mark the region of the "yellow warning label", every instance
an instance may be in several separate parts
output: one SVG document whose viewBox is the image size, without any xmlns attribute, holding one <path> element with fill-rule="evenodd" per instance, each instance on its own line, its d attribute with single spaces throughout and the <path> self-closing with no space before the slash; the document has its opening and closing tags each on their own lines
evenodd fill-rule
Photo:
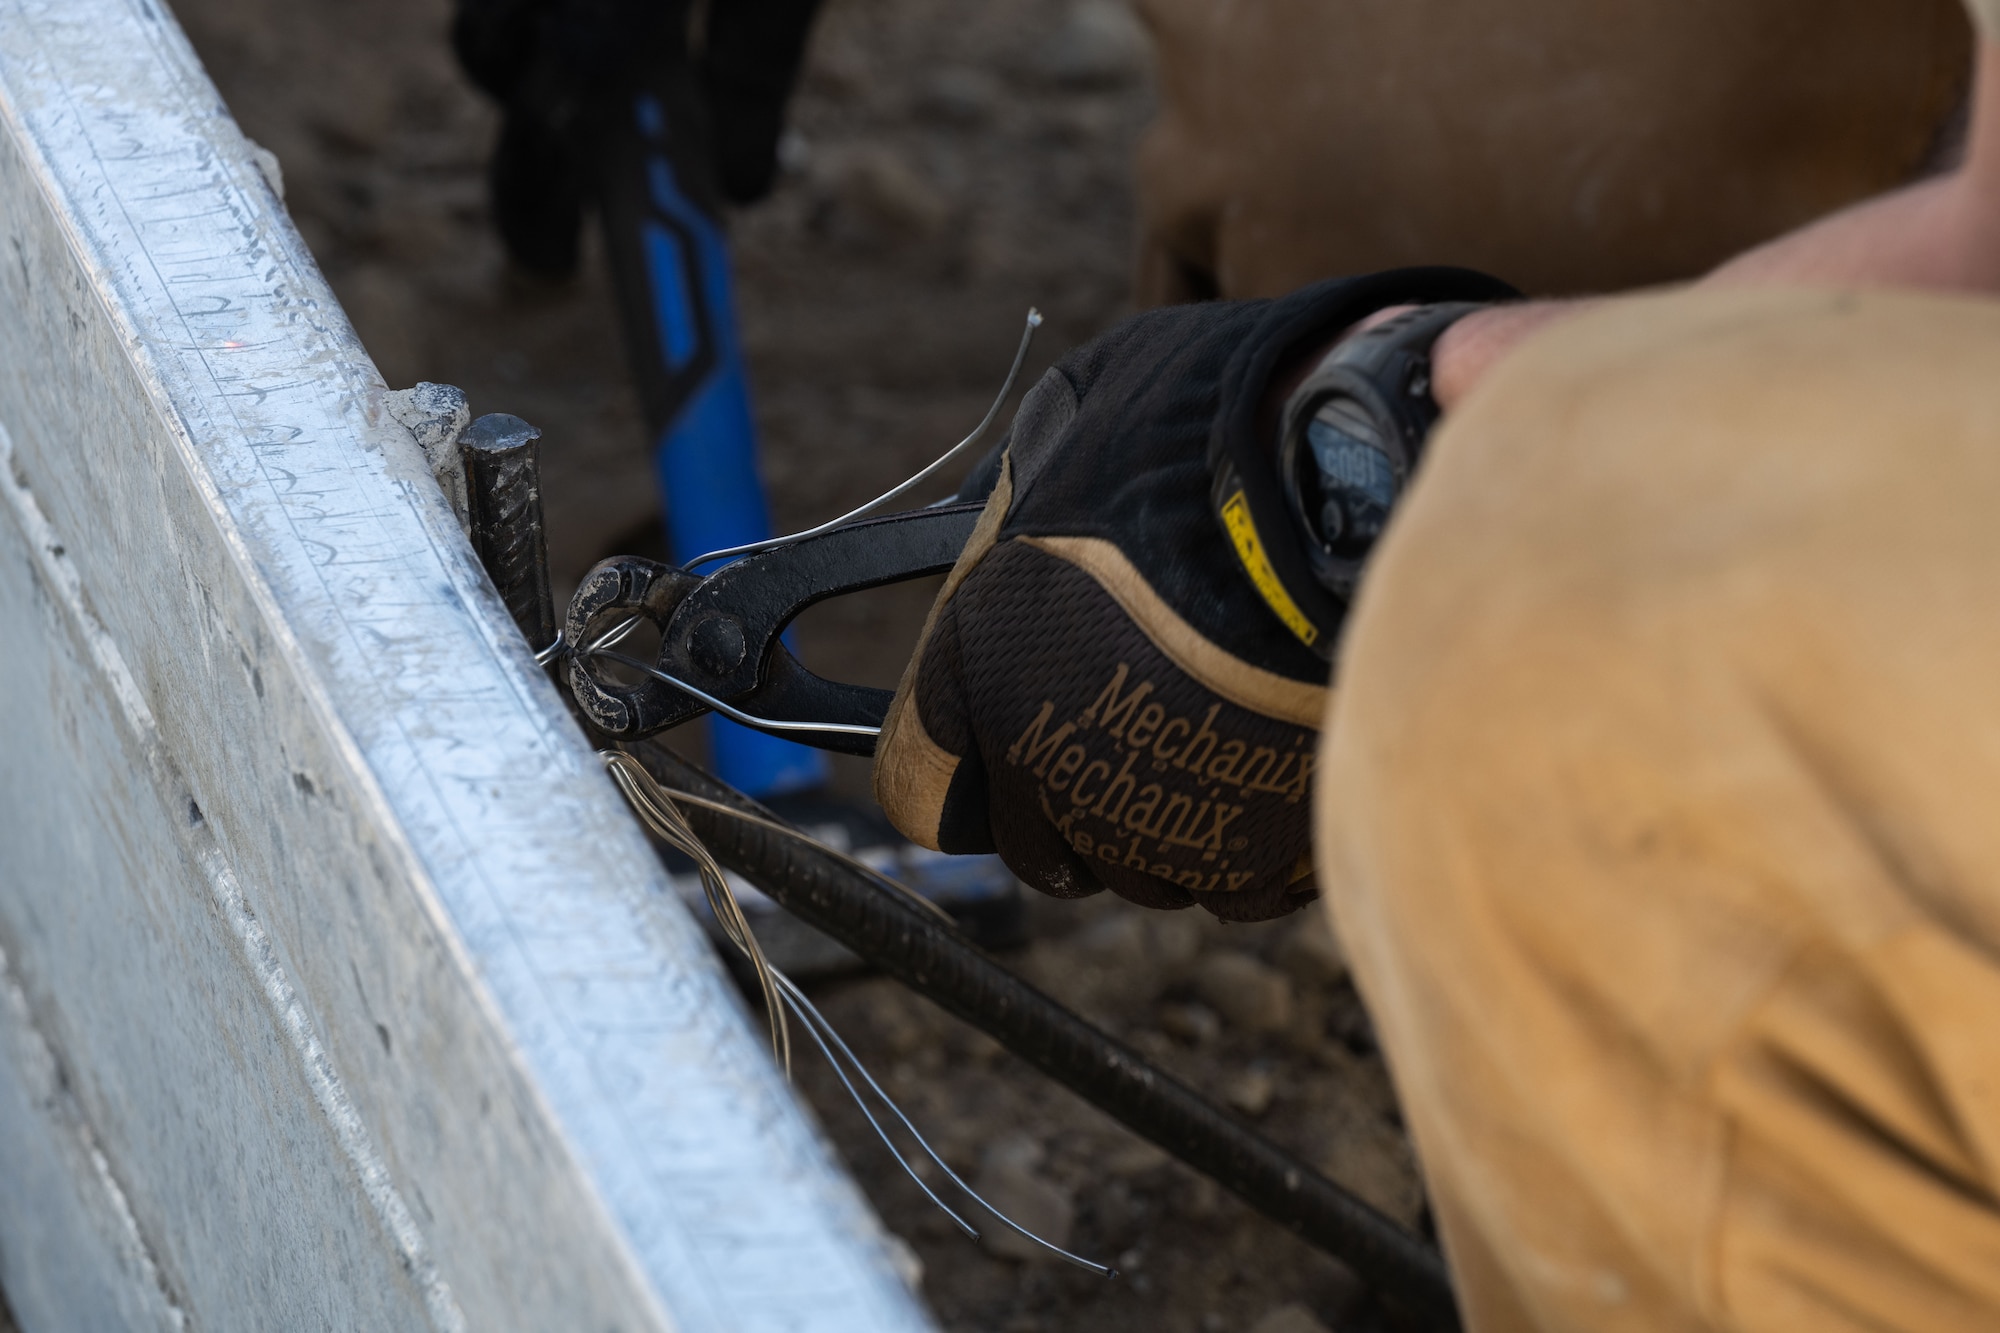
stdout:
<svg viewBox="0 0 2000 1333">
<path fill-rule="evenodd" d="M 1280 582 L 1269 560 L 1253 522 L 1245 493 L 1239 489 L 1224 503 L 1221 512 L 1225 527 L 1241 562 L 1259 593 L 1287 627 L 1307 646 L 1312 646 L 1320 633 L 1301 611 Z"/>
</svg>

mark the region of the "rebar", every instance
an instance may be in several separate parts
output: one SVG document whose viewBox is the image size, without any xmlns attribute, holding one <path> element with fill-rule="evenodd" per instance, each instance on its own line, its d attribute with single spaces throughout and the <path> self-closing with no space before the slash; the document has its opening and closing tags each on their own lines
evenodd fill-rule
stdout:
<svg viewBox="0 0 2000 1333">
<path fill-rule="evenodd" d="M 706 798 L 683 809 L 689 824 L 720 863 L 751 881 L 783 907 L 952 1014 L 985 1032 L 1034 1067 L 1227 1189 L 1277 1223 L 1349 1264 L 1410 1327 L 1438 1333 L 1460 1328 L 1447 1272 L 1440 1253 L 1288 1151 L 1235 1120 L 1214 1103 L 1012 973 L 941 922 L 852 870 L 808 840 L 776 835 L 768 827 L 777 817 L 659 744 L 624 745 L 662 785 Z M 708 808 L 716 803 L 757 816 L 747 821 Z"/>
<path fill-rule="evenodd" d="M 514 415 L 494 412 L 474 420 L 458 443 L 465 464 L 471 541 L 514 620 L 537 653 L 557 653 L 558 620 L 549 581 L 539 475 L 538 429 Z"/>
</svg>

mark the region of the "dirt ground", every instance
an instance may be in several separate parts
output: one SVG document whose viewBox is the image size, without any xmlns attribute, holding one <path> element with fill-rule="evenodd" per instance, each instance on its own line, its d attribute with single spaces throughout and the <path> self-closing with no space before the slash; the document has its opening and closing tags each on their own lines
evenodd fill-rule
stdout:
<svg viewBox="0 0 2000 1333">
<path fill-rule="evenodd" d="M 992 397 L 1030 304 L 1049 316 L 1024 384 L 1050 360 L 1127 311 L 1132 225 L 1129 160 L 1152 104 L 1143 38 L 1111 0 L 830 0 L 816 33 L 778 191 L 734 222 L 744 328 L 776 522 L 786 530 L 826 518 L 886 488 L 963 434 Z M 593 254 L 576 282 L 550 285 L 510 272 L 486 221 L 481 168 L 497 119 L 458 75 L 444 41 L 450 0 L 176 0 L 174 7 L 246 132 L 279 156 L 294 217 L 392 387 L 425 379 L 461 385 L 478 411 L 513 411 L 544 428 L 552 554 L 561 596 L 596 557 L 646 541 L 656 504 L 602 266 Z M 900 988 L 877 977 L 817 987 L 827 1013 L 954 1165 L 1080 1251 L 1125 1271 L 1117 1282 L 963 1240 L 900 1173 L 821 1066 L 802 1059 L 799 1082 L 884 1218 L 922 1260 L 925 1296 L 948 1329 L 1300 1333 L 1354 1326 L 1355 1278 Z M 1103 901 L 1034 904 L 1034 943 L 1012 959 L 1031 979 L 1158 1058 L 1405 1222 L 1420 1226 L 1422 1201 L 1409 1151 L 1361 1006 L 1314 924 L 1224 928 L 1194 914 L 1150 916 Z M 892 685 L 920 624 L 929 590 L 906 588 L 816 609 L 801 626 L 804 657 L 828 675 Z M 847 791 L 865 791 L 865 769 L 854 760 L 837 777 Z"/>
</svg>

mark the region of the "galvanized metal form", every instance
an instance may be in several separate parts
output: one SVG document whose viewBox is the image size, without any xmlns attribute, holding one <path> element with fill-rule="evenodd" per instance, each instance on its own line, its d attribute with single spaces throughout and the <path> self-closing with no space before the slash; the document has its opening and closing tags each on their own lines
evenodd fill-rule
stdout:
<svg viewBox="0 0 2000 1333">
<path fill-rule="evenodd" d="M 929 1323 L 896 1274 L 889 1241 L 783 1086 L 707 949 L 483 574 L 411 435 L 383 409 L 383 386 L 172 18 L 154 0 L 0 0 L 0 1279 L 26 1329 L 917 1330 Z"/>
</svg>

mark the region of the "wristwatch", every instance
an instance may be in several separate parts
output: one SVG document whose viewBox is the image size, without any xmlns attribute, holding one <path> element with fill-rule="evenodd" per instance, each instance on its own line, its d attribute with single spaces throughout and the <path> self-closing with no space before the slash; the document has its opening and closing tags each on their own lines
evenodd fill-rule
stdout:
<svg viewBox="0 0 2000 1333">
<path fill-rule="evenodd" d="M 1344 603 L 1351 599 L 1368 555 L 1412 475 L 1430 431 L 1441 414 L 1432 394 L 1431 351 L 1446 328 L 1485 303 L 1441 302 L 1407 310 L 1337 344 L 1290 395 L 1281 419 L 1277 472 L 1314 581 Z"/>
<path fill-rule="evenodd" d="M 1431 395 L 1430 355 L 1434 342 L 1452 322 L 1490 303 L 1519 299 L 1522 294 L 1498 278 L 1458 267 L 1399 269 L 1326 283 L 1272 303 L 1264 320 L 1233 354 L 1223 373 L 1208 446 L 1212 509 L 1241 571 L 1267 609 L 1305 647 L 1331 664 L 1365 557 L 1412 473 L 1439 410 Z M 1274 450 L 1267 408 L 1271 387 L 1296 360 L 1377 312 L 1403 306 L 1403 312 L 1336 344 L 1288 398 Z"/>
</svg>

